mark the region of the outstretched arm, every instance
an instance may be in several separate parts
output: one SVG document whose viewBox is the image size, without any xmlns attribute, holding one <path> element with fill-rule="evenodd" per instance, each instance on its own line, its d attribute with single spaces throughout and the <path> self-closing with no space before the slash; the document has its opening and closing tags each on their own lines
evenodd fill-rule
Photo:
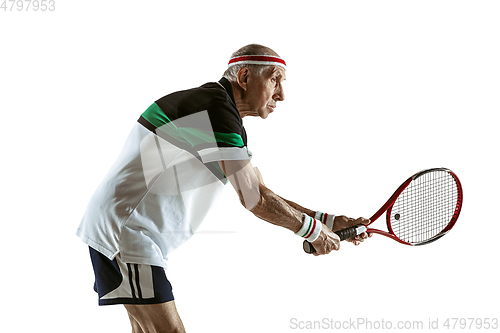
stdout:
<svg viewBox="0 0 500 333">
<path fill-rule="evenodd" d="M 354 225 L 367 224 L 370 220 L 363 218 L 356 219 L 349 218 L 345 216 L 336 216 L 334 220 L 333 229 L 332 227 L 333 232 L 347 228 Z M 299 211 L 308 215 L 309 216 L 314 217 L 316 216 L 316 212 L 312 210 L 305 208 L 294 202 L 285 199 L 281 197 L 279 197 L 283 200 L 290 206 Z M 359 245 L 363 240 L 372 236 L 366 233 L 364 233 L 346 241 L 354 243 L 355 245 Z M 255 172 L 260 183 L 264 184 L 263 178 L 258 168 L 254 166 L 254 172 Z"/>
<path fill-rule="evenodd" d="M 249 160 L 240 160 L 236 161 L 223 161 L 219 162 L 223 171 L 228 177 L 232 185 L 238 194 L 240 201 L 245 208 L 250 211 L 256 216 L 268 222 L 288 229 L 296 233 L 301 229 L 304 223 L 303 213 L 314 216 L 314 211 L 302 207 L 292 202 L 285 200 L 266 187 L 262 181 L 259 182 L 260 172 L 255 172 Z M 318 254 L 326 254 L 334 250 L 338 250 L 340 243 L 338 236 L 331 231 L 324 225 L 322 225 L 320 235 L 313 244 Z"/>
</svg>

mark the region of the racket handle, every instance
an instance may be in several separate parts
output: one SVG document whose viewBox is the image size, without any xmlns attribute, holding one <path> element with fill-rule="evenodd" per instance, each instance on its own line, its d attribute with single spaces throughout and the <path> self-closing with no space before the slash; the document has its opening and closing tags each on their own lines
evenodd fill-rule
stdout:
<svg viewBox="0 0 500 333">
<path fill-rule="evenodd" d="M 337 231 L 335 233 L 339 236 L 341 241 L 343 241 L 349 239 L 358 235 L 366 231 L 367 230 L 366 226 L 362 225 L 357 225 L 359 226 L 355 226 Z"/>
<path fill-rule="evenodd" d="M 367 230 L 366 226 L 362 225 L 357 225 L 359 226 L 355 226 L 340 230 L 335 232 L 339 237 L 341 241 L 343 241 L 349 239 L 358 235 L 366 231 Z M 303 241 L 303 248 L 306 253 L 312 253 L 316 252 L 312 244 L 307 241 Z"/>
</svg>

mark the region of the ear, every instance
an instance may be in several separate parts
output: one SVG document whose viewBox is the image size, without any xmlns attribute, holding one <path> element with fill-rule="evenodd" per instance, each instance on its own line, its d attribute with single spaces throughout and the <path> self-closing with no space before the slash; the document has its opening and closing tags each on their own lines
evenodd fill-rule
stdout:
<svg viewBox="0 0 500 333">
<path fill-rule="evenodd" d="M 239 86 L 245 91 L 247 90 L 248 80 L 250 75 L 250 71 L 249 68 L 245 67 L 244 67 L 240 69 L 237 74 L 237 81 Z"/>
</svg>

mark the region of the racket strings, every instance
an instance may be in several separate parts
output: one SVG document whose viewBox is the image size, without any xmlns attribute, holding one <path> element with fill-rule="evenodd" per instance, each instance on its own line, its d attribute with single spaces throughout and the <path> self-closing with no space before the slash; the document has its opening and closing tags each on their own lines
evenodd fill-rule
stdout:
<svg viewBox="0 0 500 333">
<path fill-rule="evenodd" d="M 458 195 L 457 185 L 453 177 L 446 171 L 434 171 L 425 174 L 413 180 L 409 185 L 399 196 L 393 205 L 390 220 L 391 226 L 395 235 L 402 240 L 412 243 L 421 243 L 433 238 L 446 228 L 455 213 L 457 205 Z"/>
</svg>

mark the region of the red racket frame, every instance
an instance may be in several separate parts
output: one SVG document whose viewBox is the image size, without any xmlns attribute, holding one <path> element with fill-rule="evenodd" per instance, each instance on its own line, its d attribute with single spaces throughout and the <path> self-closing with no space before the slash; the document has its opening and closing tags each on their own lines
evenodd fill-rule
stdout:
<svg viewBox="0 0 500 333">
<path fill-rule="evenodd" d="M 456 174 L 450 170 L 445 168 L 435 168 L 421 171 L 407 179 L 394 193 L 384 205 L 370 218 L 370 222 L 367 226 L 371 225 L 376 220 L 385 212 L 387 212 L 386 217 L 386 221 L 389 232 L 376 229 L 367 228 L 366 233 L 374 233 L 382 235 L 392 239 L 402 244 L 414 246 L 428 244 L 438 239 L 446 234 L 455 225 L 461 210 L 463 198 L 462 186 Z M 455 180 L 457 187 L 457 202 L 454 213 L 448 225 L 438 234 L 425 242 L 419 243 L 412 243 L 404 241 L 398 238 L 394 233 L 391 226 L 390 219 L 392 208 L 394 203 L 398 197 L 412 181 L 429 172 L 433 172 L 434 171 L 444 171 L 449 173 Z"/>
</svg>

